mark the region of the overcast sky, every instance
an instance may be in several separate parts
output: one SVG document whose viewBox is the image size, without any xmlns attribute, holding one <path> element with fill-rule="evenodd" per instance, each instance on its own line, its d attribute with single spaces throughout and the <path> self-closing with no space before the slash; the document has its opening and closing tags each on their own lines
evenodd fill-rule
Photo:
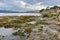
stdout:
<svg viewBox="0 0 60 40">
<path fill-rule="evenodd" d="M 60 5 L 60 0 L 0 0 L 0 10 L 17 10 L 15 11 L 20 10 L 20 11 L 23 10 L 39 10 L 47 7 L 48 6 Z"/>
</svg>

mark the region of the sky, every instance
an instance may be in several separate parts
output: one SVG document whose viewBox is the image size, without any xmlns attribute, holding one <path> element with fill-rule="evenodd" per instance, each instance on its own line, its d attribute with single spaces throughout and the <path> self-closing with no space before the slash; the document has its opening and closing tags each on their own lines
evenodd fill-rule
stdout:
<svg viewBox="0 0 60 40">
<path fill-rule="evenodd" d="M 0 0 L 0 10 L 11 10 L 16 11 L 20 11 L 25 10 L 23 11 L 30 10 L 40 10 L 47 7 L 47 6 L 51 6 L 60 5 L 60 0 Z"/>
</svg>

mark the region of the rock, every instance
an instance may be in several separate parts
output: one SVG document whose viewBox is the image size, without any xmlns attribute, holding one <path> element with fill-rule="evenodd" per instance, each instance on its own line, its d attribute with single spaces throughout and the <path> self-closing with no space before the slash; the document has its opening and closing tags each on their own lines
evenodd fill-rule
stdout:
<svg viewBox="0 0 60 40">
<path fill-rule="evenodd" d="M 60 34 L 57 34 L 57 38 L 60 39 Z"/>
<path fill-rule="evenodd" d="M 60 16 L 59 14 L 58 19 L 60 22 Z"/>
<path fill-rule="evenodd" d="M 56 23 L 56 24 L 60 26 L 60 22 Z"/>
</svg>

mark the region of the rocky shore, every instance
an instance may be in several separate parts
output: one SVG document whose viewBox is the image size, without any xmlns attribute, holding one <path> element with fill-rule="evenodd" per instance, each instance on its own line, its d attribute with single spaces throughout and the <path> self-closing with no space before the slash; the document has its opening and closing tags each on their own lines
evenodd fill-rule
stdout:
<svg viewBox="0 0 60 40">
<path fill-rule="evenodd" d="M 59 7 L 54 9 L 49 8 L 51 9 L 44 9 L 44 11 L 40 12 L 41 16 L 0 16 L 0 27 L 11 28 L 18 29 L 18 31 L 14 33 L 13 34 L 13 35 L 18 36 L 22 36 L 26 37 L 26 40 L 60 40 L 60 16 L 59 13 L 60 13 L 59 9 L 60 11 Z"/>
</svg>

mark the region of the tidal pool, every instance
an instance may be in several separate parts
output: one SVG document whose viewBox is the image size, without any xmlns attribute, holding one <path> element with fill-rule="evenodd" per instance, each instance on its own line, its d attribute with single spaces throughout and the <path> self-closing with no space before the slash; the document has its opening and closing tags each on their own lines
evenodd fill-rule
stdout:
<svg viewBox="0 0 60 40">
<path fill-rule="evenodd" d="M 1 27 L 0 30 L 0 40 L 26 40 L 26 37 L 20 36 L 22 37 L 18 36 L 13 35 L 13 33 L 18 31 L 18 30 L 11 28 L 7 28 Z"/>
</svg>

